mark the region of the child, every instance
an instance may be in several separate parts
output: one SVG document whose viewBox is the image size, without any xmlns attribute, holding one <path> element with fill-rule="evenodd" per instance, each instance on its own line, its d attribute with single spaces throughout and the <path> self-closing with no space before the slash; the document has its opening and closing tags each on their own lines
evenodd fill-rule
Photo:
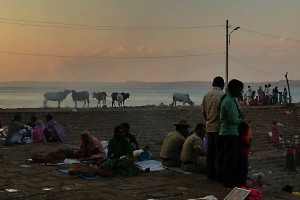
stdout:
<svg viewBox="0 0 300 200">
<path fill-rule="evenodd" d="M 284 141 L 283 136 L 281 133 L 279 136 L 279 146 L 280 148 L 284 148 Z"/>
<path fill-rule="evenodd" d="M 239 172 L 238 179 L 238 185 L 246 187 L 247 185 L 247 181 L 248 171 L 249 165 L 248 156 L 250 149 L 251 144 L 250 143 L 248 137 L 248 133 L 249 127 L 248 123 L 244 121 L 240 123 L 238 128 L 239 136 L 239 144 L 238 171 Z"/>
</svg>

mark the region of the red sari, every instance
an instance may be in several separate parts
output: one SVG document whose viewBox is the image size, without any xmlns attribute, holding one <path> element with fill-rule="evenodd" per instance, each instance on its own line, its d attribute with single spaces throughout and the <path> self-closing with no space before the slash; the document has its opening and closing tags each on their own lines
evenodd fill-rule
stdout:
<svg viewBox="0 0 300 200">
<path fill-rule="evenodd" d="M 277 124 L 273 124 L 272 127 L 272 132 L 271 141 L 275 143 L 279 143 L 279 134 L 278 125 Z"/>
</svg>

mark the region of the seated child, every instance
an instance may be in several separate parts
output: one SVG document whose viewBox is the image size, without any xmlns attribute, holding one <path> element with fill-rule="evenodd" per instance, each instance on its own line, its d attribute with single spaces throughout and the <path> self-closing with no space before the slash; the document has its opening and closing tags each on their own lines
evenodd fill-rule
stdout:
<svg viewBox="0 0 300 200">
<path fill-rule="evenodd" d="M 284 141 L 283 136 L 281 133 L 279 136 L 279 147 L 283 148 L 284 146 Z"/>
</svg>

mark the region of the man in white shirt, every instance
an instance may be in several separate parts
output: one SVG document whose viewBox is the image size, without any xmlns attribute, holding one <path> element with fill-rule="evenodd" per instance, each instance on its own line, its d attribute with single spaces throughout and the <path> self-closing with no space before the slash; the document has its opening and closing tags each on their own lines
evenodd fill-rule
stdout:
<svg viewBox="0 0 300 200">
<path fill-rule="evenodd" d="M 249 107 L 251 100 L 252 102 L 252 90 L 250 86 L 249 85 L 246 93 L 246 98 L 247 104 Z"/>
</svg>

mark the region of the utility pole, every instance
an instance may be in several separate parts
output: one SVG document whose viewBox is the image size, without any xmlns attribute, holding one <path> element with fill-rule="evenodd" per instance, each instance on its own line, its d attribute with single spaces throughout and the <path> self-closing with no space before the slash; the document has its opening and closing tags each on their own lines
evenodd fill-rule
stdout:
<svg viewBox="0 0 300 200">
<path fill-rule="evenodd" d="M 289 96 L 288 100 L 288 104 L 291 104 L 292 103 L 292 99 L 290 91 L 289 82 L 287 77 L 288 73 L 287 71 L 285 77 L 286 78 L 288 89 Z"/>
<path fill-rule="evenodd" d="M 228 20 L 226 20 L 226 62 L 225 77 L 225 86 L 226 90 L 228 87 L 228 55 L 229 43 L 229 39 L 228 28 L 229 30 Z"/>
<path fill-rule="evenodd" d="M 230 36 L 232 32 L 239 29 L 241 27 L 235 27 L 229 34 L 229 29 L 231 26 L 229 24 L 228 20 L 226 20 L 226 64 L 225 79 L 225 87 L 227 90 L 228 86 L 228 70 L 229 72 L 228 67 L 228 54 L 230 42 Z"/>
</svg>

